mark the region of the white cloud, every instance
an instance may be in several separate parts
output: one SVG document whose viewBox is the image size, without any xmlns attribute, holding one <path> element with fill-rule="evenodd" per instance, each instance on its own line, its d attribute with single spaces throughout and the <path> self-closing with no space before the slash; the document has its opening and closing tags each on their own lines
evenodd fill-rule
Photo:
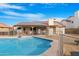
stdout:
<svg viewBox="0 0 79 59">
<path fill-rule="evenodd" d="M 22 14 L 14 12 L 8 11 L 3 11 L 4 14 L 12 16 L 24 16 Z"/>
<path fill-rule="evenodd" d="M 23 17 L 17 17 L 5 15 L 4 16 L 0 16 L 0 19 L 11 19 L 9 20 L 14 19 L 15 21 L 15 19 L 19 20 L 17 19 L 23 19 Z"/>
<path fill-rule="evenodd" d="M 41 13 L 35 13 L 37 14 L 29 13 L 25 14 L 19 13 L 8 11 L 3 11 L 4 14 L 16 16 L 27 17 L 44 17 L 45 15 Z"/>
<path fill-rule="evenodd" d="M 70 4 L 62 3 L 58 5 L 57 3 L 43 3 L 44 7 L 41 8 L 51 8 L 60 7 L 61 8 L 69 5 Z"/>
<path fill-rule="evenodd" d="M 42 20 L 46 20 L 47 18 L 47 17 L 45 14 L 41 13 L 24 13 L 26 14 L 20 13 L 9 11 L 3 11 L 4 14 L 8 15 L 8 17 L 6 16 L 4 17 L 9 18 L 17 18 L 21 19 L 19 18 L 23 19 L 28 20 L 26 19 L 33 21 Z M 61 19 L 65 19 L 67 18 L 57 17 L 53 17 L 52 18 Z"/>
<path fill-rule="evenodd" d="M 38 14 L 27 14 L 25 15 L 27 19 L 29 19 L 33 21 L 45 20 L 46 15 L 45 17 L 45 15 L 41 13 L 36 13 Z"/>
<path fill-rule="evenodd" d="M 11 16 L 0 16 L 0 18 L 14 18 Z"/>
<path fill-rule="evenodd" d="M 51 8 L 56 7 L 56 4 L 54 3 L 43 3 L 44 6 L 41 8 Z"/>
<path fill-rule="evenodd" d="M 18 9 L 25 9 L 21 6 L 19 6 L 7 4 L 0 4 L 0 8 L 7 8 Z"/>
<path fill-rule="evenodd" d="M 30 3 L 29 6 L 35 6 L 35 4 L 34 3 Z"/>
<path fill-rule="evenodd" d="M 62 20 L 67 18 L 61 17 L 51 17 L 59 20 Z"/>
<path fill-rule="evenodd" d="M 33 14 L 30 13 L 28 14 L 23 15 L 30 18 L 40 18 L 45 17 L 45 15 L 41 13 Z"/>
<path fill-rule="evenodd" d="M 19 13 L 8 11 L 3 11 L 4 14 L 9 15 L 9 18 L 11 16 L 15 17 L 16 15 L 17 18 L 21 18 L 31 20 L 44 20 L 46 17 L 47 16 L 41 13 L 35 13 L 37 14 L 29 13 L 25 14 Z"/>
</svg>

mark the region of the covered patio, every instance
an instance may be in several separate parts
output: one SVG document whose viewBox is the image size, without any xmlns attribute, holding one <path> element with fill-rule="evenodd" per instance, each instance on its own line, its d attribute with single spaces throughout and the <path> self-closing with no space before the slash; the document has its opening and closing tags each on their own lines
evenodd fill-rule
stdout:
<svg viewBox="0 0 79 59">
<path fill-rule="evenodd" d="M 48 30 L 47 28 L 48 24 L 45 22 L 26 22 L 22 23 L 22 22 L 16 25 L 13 25 L 18 28 L 16 29 L 21 31 L 23 35 L 42 35 L 42 34 L 45 35 L 43 34 L 47 34 Z"/>
</svg>

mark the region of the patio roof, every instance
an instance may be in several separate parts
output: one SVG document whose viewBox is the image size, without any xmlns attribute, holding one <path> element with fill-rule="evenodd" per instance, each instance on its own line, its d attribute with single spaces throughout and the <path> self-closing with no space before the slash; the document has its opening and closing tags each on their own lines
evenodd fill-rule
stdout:
<svg viewBox="0 0 79 59">
<path fill-rule="evenodd" d="M 48 21 L 37 21 L 33 22 L 21 22 L 13 26 L 48 26 Z"/>
<path fill-rule="evenodd" d="M 21 22 L 13 26 L 43 26 L 56 27 L 63 27 L 65 26 L 61 23 L 56 21 L 55 20 L 54 25 L 49 26 L 48 23 L 48 21 L 36 21 L 32 22 Z"/>
</svg>

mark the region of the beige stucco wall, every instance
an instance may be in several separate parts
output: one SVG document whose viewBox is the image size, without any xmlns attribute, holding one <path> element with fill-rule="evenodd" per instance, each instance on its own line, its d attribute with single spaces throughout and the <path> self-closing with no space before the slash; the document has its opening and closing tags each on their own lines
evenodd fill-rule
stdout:
<svg viewBox="0 0 79 59">
<path fill-rule="evenodd" d="M 0 32 L 9 32 L 9 28 L 0 28 Z"/>
<path fill-rule="evenodd" d="M 48 29 L 48 35 L 58 34 L 62 34 L 60 33 L 65 34 L 65 27 L 60 27 L 62 28 L 56 27 L 56 29 L 52 27 L 49 27 Z M 60 19 L 49 19 L 48 21 L 48 25 L 50 26 L 55 25 L 54 21 L 56 21 L 60 22 L 62 20 Z M 56 33 L 55 34 L 55 32 L 56 32 Z"/>
<path fill-rule="evenodd" d="M 53 28 L 48 28 L 48 35 L 53 35 Z"/>
<path fill-rule="evenodd" d="M 49 26 L 54 25 L 54 19 L 48 19 L 48 24 Z"/>
<path fill-rule="evenodd" d="M 64 27 L 60 28 L 57 27 L 56 30 L 56 34 L 65 34 L 65 28 Z"/>
</svg>

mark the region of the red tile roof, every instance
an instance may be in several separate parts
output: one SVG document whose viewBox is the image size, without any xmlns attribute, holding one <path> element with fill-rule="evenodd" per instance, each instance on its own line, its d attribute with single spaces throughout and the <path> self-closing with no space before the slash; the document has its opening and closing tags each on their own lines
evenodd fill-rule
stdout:
<svg viewBox="0 0 79 59">
<path fill-rule="evenodd" d="M 3 23 L 0 23 L 0 27 L 9 27 L 9 26 Z"/>
</svg>

